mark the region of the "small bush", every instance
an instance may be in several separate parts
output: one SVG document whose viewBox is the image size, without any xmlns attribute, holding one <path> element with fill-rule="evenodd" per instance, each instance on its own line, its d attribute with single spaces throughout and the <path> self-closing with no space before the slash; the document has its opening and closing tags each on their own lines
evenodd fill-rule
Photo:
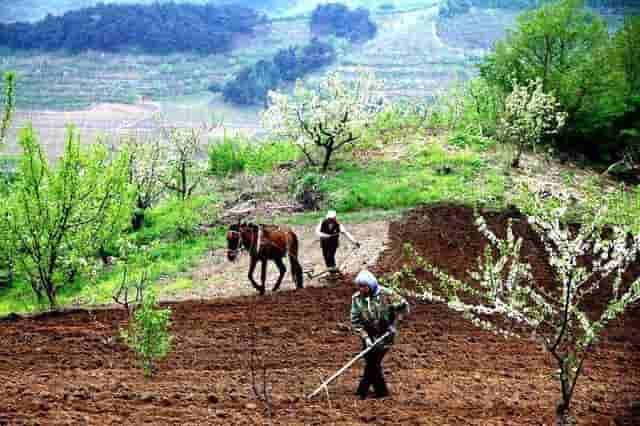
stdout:
<svg viewBox="0 0 640 426">
<path fill-rule="evenodd" d="M 173 339 L 169 332 L 171 311 L 169 308 L 163 309 L 159 309 L 154 293 L 148 293 L 144 298 L 143 304 L 135 310 L 133 321 L 130 322 L 127 330 L 121 330 L 121 336 L 129 347 L 135 351 L 142 364 L 145 377 L 150 377 L 153 375 L 155 362 L 166 357 L 171 348 L 171 343 Z"/>
<path fill-rule="evenodd" d="M 304 173 L 293 177 L 290 183 L 290 187 L 294 197 L 298 202 L 302 203 L 304 208 L 308 210 L 316 209 L 320 207 L 319 205 L 323 198 L 323 193 L 320 188 L 323 176 L 317 173 L 311 172 L 304 172 Z"/>
</svg>

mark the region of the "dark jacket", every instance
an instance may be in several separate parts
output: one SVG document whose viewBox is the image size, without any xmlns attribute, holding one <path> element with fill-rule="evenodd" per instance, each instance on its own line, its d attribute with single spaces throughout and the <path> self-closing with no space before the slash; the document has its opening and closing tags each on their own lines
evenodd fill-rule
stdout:
<svg viewBox="0 0 640 426">
<path fill-rule="evenodd" d="M 397 328 L 398 322 L 403 315 L 407 315 L 410 309 L 408 303 L 404 298 L 394 291 L 386 287 L 378 286 L 377 294 L 364 296 L 359 292 L 355 293 L 352 298 L 351 313 L 352 330 L 362 338 L 370 337 L 374 340 L 385 333 L 389 325 L 393 325 Z M 394 339 L 387 339 L 384 344 L 391 344 Z"/>
</svg>

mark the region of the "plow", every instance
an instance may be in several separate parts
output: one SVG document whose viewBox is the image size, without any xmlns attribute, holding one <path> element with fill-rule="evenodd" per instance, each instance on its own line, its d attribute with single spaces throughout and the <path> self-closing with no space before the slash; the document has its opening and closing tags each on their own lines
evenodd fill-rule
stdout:
<svg viewBox="0 0 640 426">
<path fill-rule="evenodd" d="M 358 250 L 358 247 L 354 247 L 350 252 L 343 260 L 338 267 L 334 269 L 332 268 L 327 268 L 319 272 L 315 273 L 313 267 L 304 271 L 306 276 L 309 280 L 317 278 L 330 273 L 333 271 L 338 272 L 342 271 L 344 267 L 347 263 L 353 256 Z"/>
</svg>

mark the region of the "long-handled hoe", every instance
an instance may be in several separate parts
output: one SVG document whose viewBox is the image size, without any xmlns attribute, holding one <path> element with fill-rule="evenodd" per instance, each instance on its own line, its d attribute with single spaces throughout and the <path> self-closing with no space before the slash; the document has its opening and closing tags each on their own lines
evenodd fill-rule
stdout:
<svg viewBox="0 0 640 426">
<path fill-rule="evenodd" d="M 326 389 L 328 384 L 329 384 L 338 377 L 344 372 L 353 364 L 360 359 L 375 347 L 386 338 L 392 334 L 390 332 L 386 332 L 386 333 L 374 341 L 372 345 L 368 347 L 361 352 L 352 359 L 345 365 L 319 386 L 314 392 L 307 396 L 307 399 L 311 399 L 321 391 L 321 390 Z"/>
</svg>

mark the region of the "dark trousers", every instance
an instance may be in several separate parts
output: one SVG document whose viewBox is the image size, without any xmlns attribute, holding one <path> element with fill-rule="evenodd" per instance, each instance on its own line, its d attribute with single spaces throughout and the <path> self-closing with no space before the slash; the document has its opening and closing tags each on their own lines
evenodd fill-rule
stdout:
<svg viewBox="0 0 640 426">
<path fill-rule="evenodd" d="M 327 268 L 335 268 L 336 264 L 335 256 L 338 246 L 338 240 L 333 238 L 329 238 L 325 240 L 321 240 L 321 245 L 323 257 Z"/>
<path fill-rule="evenodd" d="M 357 394 L 359 397 L 364 399 L 367 395 L 370 387 L 373 386 L 376 397 L 386 397 L 389 393 L 386 383 L 385 383 L 382 366 L 382 360 L 389 348 L 381 347 L 377 347 L 365 355 L 365 365 L 364 372 L 357 390 Z"/>
</svg>

